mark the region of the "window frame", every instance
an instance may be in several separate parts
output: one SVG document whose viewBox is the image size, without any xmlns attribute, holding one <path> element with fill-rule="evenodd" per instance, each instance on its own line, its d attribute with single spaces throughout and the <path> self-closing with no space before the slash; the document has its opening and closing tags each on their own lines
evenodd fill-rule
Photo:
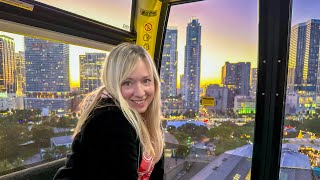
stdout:
<svg viewBox="0 0 320 180">
<path fill-rule="evenodd" d="M 119 44 L 123 42 L 129 42 L 134 43 L 136 38 L 136 34 L 133 27 L 133 21 L 135 16 L 135 12 L 133 9 L 131 13 L 130 32 L 126 31 L 116 27 L 93 20 L 76 14 L 53 7 L 36 1 L 20 0 L 23 2 L 30 4 L 34 6 L 33 11 L 31 11 L 10 5 L 9 4 L 1 3 L 0 10 L 0 19 L 11 22 L 24 25 L 51 31 L 62 34 L 87 39 L 94 41 L 111 45 L 115 45 Z M 132 8 L 135 8 L 136 1 L 133 0 Z M 27 34 L 33 36 L 37 36 L 37 34 Z M 71 44 L 78 44 L 76 42 Z M 17 33 L 23 33 L 22 31 Z"/>
<path fill-rule="evenodd" d="M 289 50 L 292 5 L 291 0 L 284 0 L 280 1 L 276 0 L 259 0 L 259 32 L 258 67 L 257 99 L 256 104 L 256 111 L 254 135 L 253 151 L 251 171 L 251 178 L 260 180 L 279 179 L 280 164 L 282 147 L 282 141 L 285 107 L 287 83 L 287 77 Z"/>
<path fill-rule="evenodd" d="M 281 145 L 284 119 L 288 62 L 289 42 L 291 26 L 292 0 L 259 0 L 259 32 L 258 73 L 257 94 L 253 152 L 251 174 L 251 179 L 279 179 L 279 175 L 282 143 Z M 80 39 L 92 41 L 93 49 L 96 42 L 101 49 L 103 44 L 116 45 L 122 42 L 129 42 L 134 43 L 136 38 L 134 23 L 136 6 L 137 0 L 132 0 L 132 8 L 130 26 L 130 32 L 96 21 L 50 6 L 34 1 L 20 0 L 34 5 L 34 11 L 30 11 L 2 3 L 0 7 L 0 21 L 14 23 L 21 25 L 22 30 L 17 33 L 23 33 L 25 27 L 37 28 L 62 34 L 62 36 L 80 37 Z M 164 39 L 171 6 L 198 1 L 200 0 L 163 0 L 160 16 L 154 58 L 160 74 L 161 61 Z M 72 44 L 83 45 L 84 41 L 78 42 L 70 40 Z M 60 163 L 65 161 L 61 158 Z M 38 34 L 29 34 L 35 36 Z"/>
</svg>

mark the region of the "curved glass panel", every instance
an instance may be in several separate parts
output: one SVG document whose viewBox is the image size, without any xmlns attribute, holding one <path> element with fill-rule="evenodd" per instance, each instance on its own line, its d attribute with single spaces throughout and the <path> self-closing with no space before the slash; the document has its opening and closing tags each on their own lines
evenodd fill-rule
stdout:
<svg viewBox="0 0 320 180">
<path fill-rule="evenodd" d="M 241 1 L 233 0 L 217 0 L 215 1 L 205 1 L 175 6 L 171 8 L 163 51 L 161 69 L 161 84 L 162 112 L 165 120 L 167 136 L 170 136 L 170 141 L 166 141 L 166 150 L 165 172 L 167 179 L 181 179 L 185 180 L 194 179 L 243 179 L 250 178 L 250 174 L 253 142 L 256 98 L 258 38 L 258 13 L 256 0 Z"/>
<path fill-rule="evenodd" d="M 92 0 L 88 1 L 84 0 L 65 0 L 61 1 L 53 0 L 36 0 L 42 3 L 74 13 L 97 21 L 117 27 L 125 30 L 130 31 L 131 10 L 132 2 L 131 0 L 123 0 L 119 1 L 113 0 Z"/>
</svg>

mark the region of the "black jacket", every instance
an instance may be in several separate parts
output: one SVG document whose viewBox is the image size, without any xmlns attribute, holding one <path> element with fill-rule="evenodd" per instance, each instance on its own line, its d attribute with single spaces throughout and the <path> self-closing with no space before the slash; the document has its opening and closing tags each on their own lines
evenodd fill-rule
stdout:
<svg viewBox="0 0 320 180">
<path fill-rule="evenodd" d="M 72 153 L 67 158 L 66 165 L 59 169 L 54 178 L 55 179 L 90 179 L 123 180 L 137 180 L 138 176 L 137 172 L 142 158 L 142 151 L 140 142 L 133 127 L 132 126 L 125 117 L 120 109 L 113 103 L 111 99 L 104 99 L 101 103 L 107 103 L 109 106 L 95 109 L 74 139 L 72 145 Z M 155 166 L 151 175 L 150 180 L 158 180 L 163 179 L 164 169 L 163 157 Z"/>
</svg>

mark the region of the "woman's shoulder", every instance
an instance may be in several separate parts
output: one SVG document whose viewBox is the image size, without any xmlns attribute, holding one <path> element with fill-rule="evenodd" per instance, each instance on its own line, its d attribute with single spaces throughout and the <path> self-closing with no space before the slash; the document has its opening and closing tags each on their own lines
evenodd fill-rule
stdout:
<svg viewBox="0 0 320 180">
<path fill-rule="evenodd" d="M 128 126 L 131 126 L 129 122 L 125 117 L 121 109 L 115 104 L 113 100 L 109 98 L 104 98 L 106 99 L 101 99 L 98 104 L 90 114 L 85 124 L 84 124 L 82 129 L 88 127 L 93 127 L 98 129 L 101 128 L 105 129 L 117 127 L 121 128 L 122 127 L 124 128 Z"/>
</svg>

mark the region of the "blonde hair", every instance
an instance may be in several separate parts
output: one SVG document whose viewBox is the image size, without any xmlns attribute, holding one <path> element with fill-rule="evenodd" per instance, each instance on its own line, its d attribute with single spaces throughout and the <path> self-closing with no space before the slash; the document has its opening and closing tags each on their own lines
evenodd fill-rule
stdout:
<svg viewBox="0 0 320 180">
<path fill-rule="evenodd" d="M 113 49 L 108 56 L 103 66 L 102 75 L 102 86 L 88 94 L 85 97 L 79 106 L 81 109 L 78 123 L 74 133 L 74 137 L 81 129 L 81 127 L 88 118 L 94 108 L 98 108 L 99 100 L 101 98 L 101 94 L 106 90 L 113 98 L 117 106 L 120 107 L 125 117 L 134 128 L 141 143 L 143 151 L 154 157 L 154 163 L 158 162 L 162 156 L 164 145 L 164 137 L 161 123 L 160 96 L 160 79 L 157 70 L 151 57 L 145 49 L 138 45 L 126 43 L 122 43 Z M 147 109 L 143 114 L 143 116 L 135 110 L 130 108 L 128 103 L 123 97 L 121 93 L 121 85 L 126 78 L 132 73 L 140 59 L 144 61 L 152 74 L 154 81 L 155 88 L 154 97 Z"/>
</svg>

